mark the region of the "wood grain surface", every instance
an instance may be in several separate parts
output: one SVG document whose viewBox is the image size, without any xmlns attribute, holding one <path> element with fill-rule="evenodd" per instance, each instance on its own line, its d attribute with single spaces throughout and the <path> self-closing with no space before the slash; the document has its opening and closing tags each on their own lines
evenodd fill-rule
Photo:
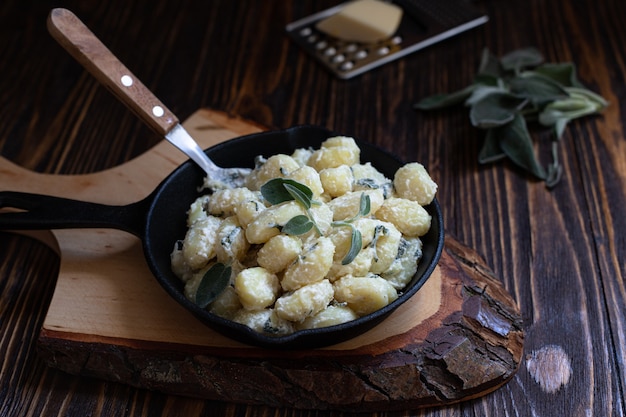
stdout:
<svg viewBox="0 0 626 417">
<path fill-rule="evenodd" d="M 75 62 L 47 33 L 45 21 L 51 8 L 61 6 L 73 10 L 134 73 L 183 121 L 198 108 L 215 108 L 276 128 L 311 122 L 366 139 L 409 160 L 424 162 L 437 181 L 447 229 L 483 256 L 521 307 L 526 335 L 523 367 L 509 383 L 489 396 L 445 407 L 389 413 L 370 413 L 377 416 L 626 416 L 626 284 L 626 215 L 626 111 L 623 104 L 626 94 L 626 3 L 621 0 L 479 0 L 474 2 L 491 16 L 489 24 L 347 82 L 333 78 L 285 37 L 285 24 L 338 3 L 334 1 L 153 1 L 5 0 L 0 6 L 0 154 L 21 166 L 40 172 L 64 174 L 89 173 L 116 166 L 146 151 L 160 141 Z M 51 297 L 59 262 L 54 252 L 32 238 L 1 233 L 0 242 L 0 414 L 4 416 L 178 416 L 346 416 L 351 412 L 307 411 L 186 399 L 68 374 L 46 367 L 34 348 Z M 499 55 L 521 47 L 536 46 L 550 62 L 574 61 L 582 81 L 611 102 L 602 116 L 583 119 L 570 124 L 560 145 L 564 175 L 560 185 L 550 191 L 509 164 L 480 166 L 476 160 L 484 135 L 470 125 L 465 108 L 429 113 L 414 112 L 412 104 L 426 95 L 459 89 L 471 82 L 483 46 Z M 537 132 L 537 147 L 546 163 L 550 157 L 544 134 Z"/>
</svg>

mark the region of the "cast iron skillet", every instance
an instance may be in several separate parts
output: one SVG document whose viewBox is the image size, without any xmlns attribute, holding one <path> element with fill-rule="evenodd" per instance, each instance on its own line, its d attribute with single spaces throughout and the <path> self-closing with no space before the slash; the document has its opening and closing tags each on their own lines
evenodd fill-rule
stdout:
<svg viewBox="0 0 626 417">
<path fill-rule="evenodd" d="M 242 342 L 268 348 L 284 348 L 295 349 L 321 347 L 349 339 L 375 326 L 414 294 L 426 281 L 436 266 L 443 247 L 444 231 L 440 207 L 436 200 L 426 207 L 432 218 L 431 230 L 423 237 L 423 256 L 419 264 L 417 272 L 398 299 L 376 312 L 347 323 L 319 329 L 302 330 L 286 336 L 274 337 L 258 333 L 245 326 L 217 316 L 198 307 L 184 296 L 182 282 L 171 272 L 170 255 L 176 241 L 184 238 L 186 231 L 186 213 L 190 205 L 198 196 L 198 188 L 203 182 L 204 173 L 193 161 L 187 161 L 175 169 L 146 199 L 124 206 L 110 206 L 41 195 L 15 192 L 0 192 L 0 208 L 16 208 L 24 211 L 0 213 L 0 230 L 33 230 L 75 228 L 112 228 L 127 231 L 137 236 L 142 240 L 145 257 L 154 276 L 171 297 L 190 311 L 204 323 L 222 334 Z M 285 130 L 271 131 L 236 138 L 209 148 L 206 152 L 215 163 L 224 167 L 253 167 L 254 159 L 257 155 L 268 156 L 279 153 L 291 154 L 296 148 L 308 147 L 319 148 L 321 142 L 334 134 L 323 128 L 312 126 L 297 126 Z M 393 174 L 402 164 L 398 159 L 370 144 L 357 140 L 361 153 L 361 163 L 370 162 L 389 178 L 393 178 Z"/>
</svg>

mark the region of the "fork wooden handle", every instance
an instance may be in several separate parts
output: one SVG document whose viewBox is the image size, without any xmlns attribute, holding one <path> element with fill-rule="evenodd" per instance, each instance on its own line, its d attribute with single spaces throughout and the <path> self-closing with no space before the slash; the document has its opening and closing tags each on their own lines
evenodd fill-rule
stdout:
<svg viewBox="0 0 626 417">
<path fill-rule="evenodd" d="M 114 55 L 75 14 L 64 8 L 54 8 L 49 15 L 47 27 L 51 35 L 88 71 L 102 84 L 108 88 L 113 94 L 157 133 L 164 135 L 180 122 L 178 118 Z"/>
</svg>

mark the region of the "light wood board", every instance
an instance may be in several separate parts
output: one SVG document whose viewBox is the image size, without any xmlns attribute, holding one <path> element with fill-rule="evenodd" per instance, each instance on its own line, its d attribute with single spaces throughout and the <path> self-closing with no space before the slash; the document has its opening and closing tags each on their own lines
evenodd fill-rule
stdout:
<svg viewBox="0 0 626 417">
<path fill-rule="evenodd" d="M 389 410 L 451 403 L 486 394 L 509 380 L 516 371 L 521 359 L 523 340 L 519 312 L 515 303 L 478 255 L 449 236 L 442 259 L 432 276 L 417 294 L 377 327 L 358 337 L 331 347 L 307 351 L 268 351 L 236 342 L 206 327 L 170 298 L 152 276 L 144 259 L 140 241 L 128 233 L 106 229 L 84 229 L 34 232 L 27 233 L 53 247 L 60 254 L 60 268 L 56 288 L 39 339 L 39 352 L 50 365 L 71 373 L 93 376 L 166 392 L 218 400 L 301 408 L 364 410 Z M 162 142 L 139 157 L 115 168 L 87 175 L 65 176 L 33 173 L 0 158 L 0 189 L 53 195 L 108 204 L 128 204 L 146 197 L 186 157 L 167 142 Z M 183 123 L 203 148 L 240 135 L 261 131 L 263 127 L 219 112 L 201 109 Z"/>
</svg>

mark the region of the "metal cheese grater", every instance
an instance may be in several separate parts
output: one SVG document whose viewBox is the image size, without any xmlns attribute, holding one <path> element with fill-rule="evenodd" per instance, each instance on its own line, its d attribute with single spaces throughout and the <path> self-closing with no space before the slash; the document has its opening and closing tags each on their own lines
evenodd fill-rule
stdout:
<svg viewBox="0 0 626 417">
<path fill-rule="evenodd" d="M 403 16 L 396 34 L 391 38 L 375 44 L 364 44 L 340 41 L 315 29 L 316 23 L 340 11 L 347 4 L 344 3 L 288 24 L 286 30 L 293 40 L 319 61 L 339 78 L 348 79 L 389 62 L 488 22 L 488 17 L 465 0 L 392 0 L 404 10 Z"/>
</svg>

